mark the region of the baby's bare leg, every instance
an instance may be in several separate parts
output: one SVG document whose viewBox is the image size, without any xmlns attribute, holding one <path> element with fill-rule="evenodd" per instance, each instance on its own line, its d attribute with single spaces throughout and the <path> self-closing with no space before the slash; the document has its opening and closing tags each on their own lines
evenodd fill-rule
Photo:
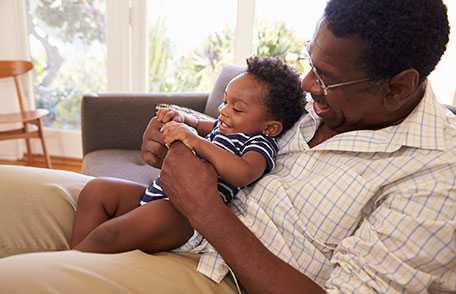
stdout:
<svg viewBox="0 0 456 294">
<path fill-rule="evenodd" d="M 93 230 L 98 226 L 108 220 L 114 217 L 119 216 L 132 210 L 139 206 L 139 201 L 146 188 L 145 186 L 133 182 L 112 178 L 97 178 L 87 183 L 79 195 L 77 208 L 75 216 L 71 241 L 71 249 L 79 243 Z"/>
<path fill-rule="evenodd" d="M 193 235 L 193 230 L 188 222 L 172 205 L 168 200 L 155 200 L 122 215 L 109 220 L 100 225 L 88 234 L 89 235 L 74 248 L 81 251 L 104 253 L 115 253 L 138 249 L 148 253 L 168 250 L 177 248 L 186 242 Z"/>
</svg>

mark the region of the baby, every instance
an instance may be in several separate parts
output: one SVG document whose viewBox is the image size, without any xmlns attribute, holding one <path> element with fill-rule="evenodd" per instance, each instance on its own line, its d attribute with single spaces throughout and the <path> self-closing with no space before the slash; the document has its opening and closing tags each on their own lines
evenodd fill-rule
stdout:
<svg viewBox="0 0 456 294">
<path fill-rule="evenodd" d="M 219 116 L 217 120 L 202 120 L 178 111 L 163 108 L 157 112 L 157 119 L 164 124 L 161 130 L 165 144 L 169 145 L 178 140 L 194 151 L 196 155 L 205 159 L 213 165 L 219 177 L 218 189 L 220 195 L 226 203 L 232 200 L 240 189 L 255 182 L 274 167 L 274 162 L 278 149 L 276 138 L 292 127 L 304 112 L 304 97 L 300 84 L 299 76 L 293 69 L 276 58 L 264 57 L 252 57 L 247 60 L 247 71 L 233 78 L 226 87 L 222 103 L 219 108 Z M 112 253 L 138 249 L 148 253 L 178 248 L 187 242 L 193 234 L 193 230 L 188 222 L 170 204 L 160 186 L 159 176 L 146 190 L 139 194 L 137 188 L 127 197 L 120 197 L 120 191 L 129 189 L 129 182 L 115 184 L 120 188 L 113 189 L 99 188 L 110 183 L 89 184 L 80 192 L 71 243 L 72 248 L 83 251 Z M 96 195 L 107 191 L 115 191 L 102 195 Z"/>
</svg>

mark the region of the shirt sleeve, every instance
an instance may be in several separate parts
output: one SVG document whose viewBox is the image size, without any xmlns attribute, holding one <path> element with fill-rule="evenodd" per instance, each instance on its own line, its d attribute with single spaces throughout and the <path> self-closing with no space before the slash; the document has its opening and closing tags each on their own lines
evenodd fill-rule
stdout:
<svg viewBox="0 0 456 294">
<path fill-rule="evenodd" d="M 219 121 L 218 119 L 214 121 L 211 131 L 205 136 L 205 139 L 212 141 L 219 131 Z"/>
<path fill-rule="evenodd" d="M 455 293 L 456 289 L 456 197 L 455 192 L 449 189 L 438 192 L 436 188 L 440 185 L 436 182 L 423 191 L 411 189 L 407 191 L 397 191 L 390 196 L 365 218 L 353 236 L 345 239 L 339 244 L 334 253 L 331 261 L 335 267 L 325 286 L 327 293 L 427 293 L 432 292 Z"/>
<path fill-rule="evenodd" d="M 265 173 L 269 172 L 275 165 L 275 158 L 278 151 L 277 145 L 274 139 L 261 135 L 257 135 L 248 140 L 241 151 L 241 155 L 251 151 L 260 153 L 264 157 L 266 161 L 266 168 Z"/>
</svg>

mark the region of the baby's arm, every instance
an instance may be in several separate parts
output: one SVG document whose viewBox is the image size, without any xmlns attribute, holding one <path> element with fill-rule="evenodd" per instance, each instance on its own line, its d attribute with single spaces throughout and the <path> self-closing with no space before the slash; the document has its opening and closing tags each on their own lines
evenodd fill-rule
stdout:
<svg viewBox="0 0 456 294">
<path fill-rule="evenodd" d="M 159 121 L 164 124 L 173 121 L 184 123 L 197 130 L 198 134 L 203 137 L 207 135 L 212 129 L 215 120 L 202 120 L 195 117 L 191 115 L 171 109 L 162 108 L 158 110 L 156 116 Z"/>
<path fill-rule="evenodd" d="M 195 141 L 195 145 L 193 147 L 196 152 L 211 163 L 215 168 L 219 176 L 225 181 L 233 186 L 242 187 L 249 185 L 263 175 L 267 165 L 265 157 L 258 152 L 253 151 L 249 151 L 243 154 L 242 157 L 236 155 L 206 140 Z"/>
<path fill-rule="evenodd" d="M 215 168 L 219 176 L 225 181 L 233 186 L 242 187 L 247 185 L 253 182 L 262 176 L 267 166 L 266 160 L 264 156 L 257 152 L 251 151 L 247 152 L 241 157 L 238 156 L 202 138 L 194 133 L 189 127 L 182 123 L 170 122 L 162 128 L 165 143 L 170 144 L 177 140 L 181 141 L 188 147 L 196 151 L 201 156 L 210 162 Z"/>
</svg>

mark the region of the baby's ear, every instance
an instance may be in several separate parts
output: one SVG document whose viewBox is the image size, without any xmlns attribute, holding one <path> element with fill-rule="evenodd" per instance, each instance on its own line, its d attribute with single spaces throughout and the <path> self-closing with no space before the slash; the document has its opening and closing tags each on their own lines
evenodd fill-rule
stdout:
<svg viewBox="0 0 456 294">
<path fill-rule="evenodd" d="M 267 122 L 266 122 L 265 126 L 263 130 L 263 134 L 271 137 L 275 137 L 279 135 L 282 131 L 283 130 L 283 126 L 281 122 L 280 121 L 272 120 Z"/>
</svg>

